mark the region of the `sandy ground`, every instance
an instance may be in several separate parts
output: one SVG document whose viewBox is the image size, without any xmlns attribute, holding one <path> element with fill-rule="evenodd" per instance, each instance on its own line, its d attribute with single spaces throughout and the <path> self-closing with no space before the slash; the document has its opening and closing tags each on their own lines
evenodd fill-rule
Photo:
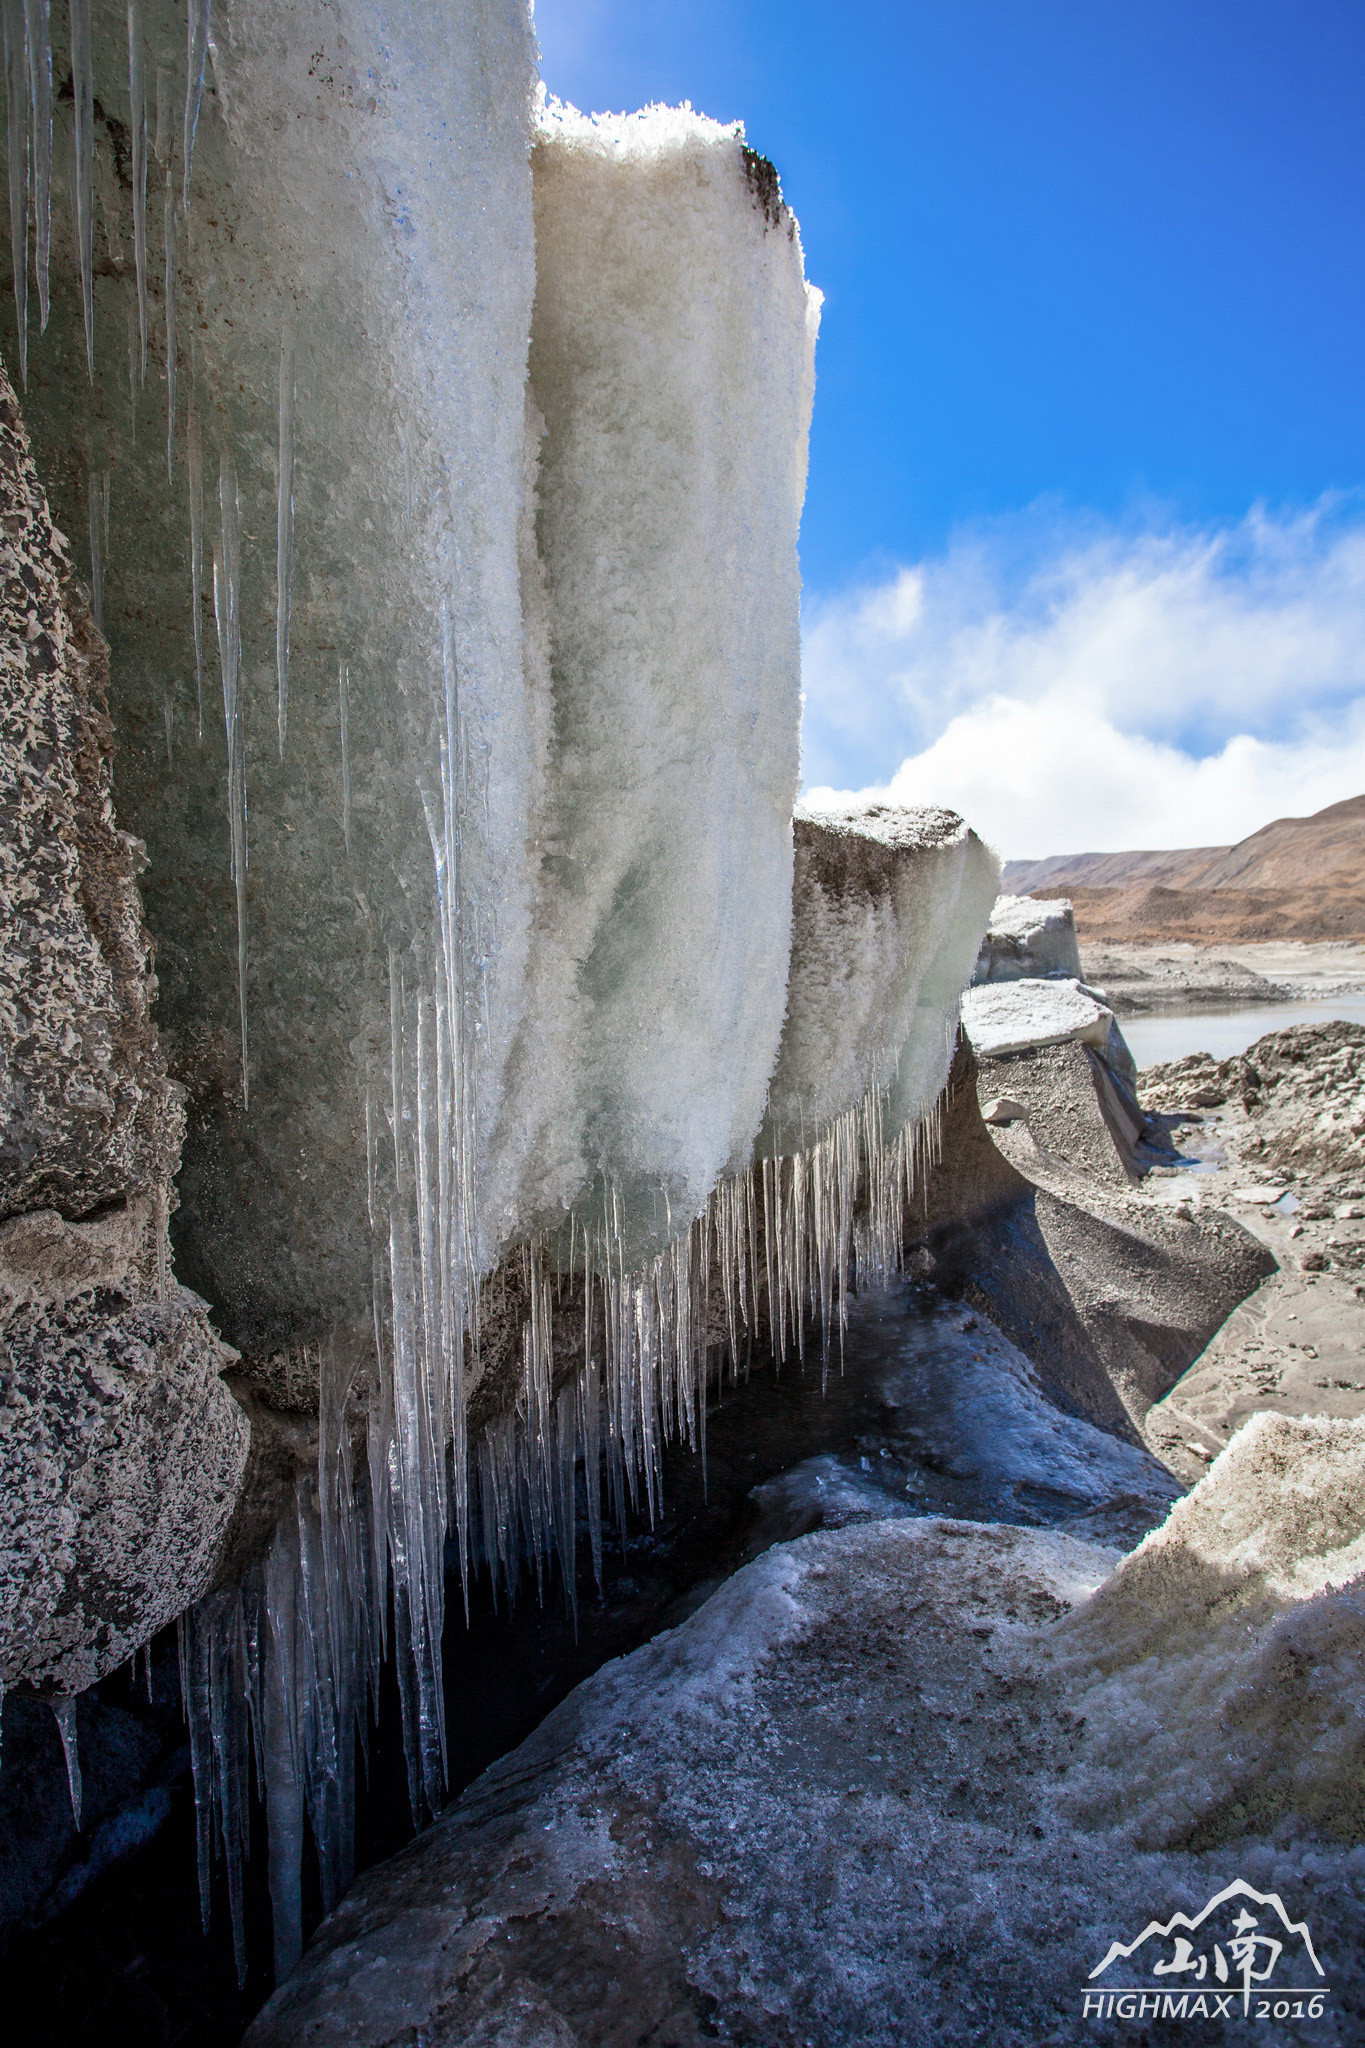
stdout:
<svg viewBox="0 0 1365 2048">
<path fill-rule="evenodd" d="M 1081 957 L 1085 982 L 1104 990 L 1119 1016 L 1205 1004 L 1227 1006 L 1258 1002 L 1305 1001 L 1365 990 L 1365 941 L 1275 941 L 1207 946 L 1174 942 L 1134 944 L 1102 941 L 1081 944 Z"/>
<path fill-rule="evenodd" d="M 1168 1395 L 1148 1412 L 1144 1431 L 1149 1446 L 1178 1477 L 1192 1483 L 1250 1415 L 1262 1409 L 1286 1415 L 1365 1416 L 1365 1184 L 1334 1175 L 1325 1179 L 1267 1174 L 1263 1167 L 1238 1163 L 1238 1140 L 1248 1129 L 1248 1118 L 1232 1104 L 1170 1131 L 1185 1165 L 1155 1169 L 1144 1185 L 1153 1202 L 1221 1206 L 1267 1244 L 1281 1266 L 1239 1307 Z"/>
</svg>

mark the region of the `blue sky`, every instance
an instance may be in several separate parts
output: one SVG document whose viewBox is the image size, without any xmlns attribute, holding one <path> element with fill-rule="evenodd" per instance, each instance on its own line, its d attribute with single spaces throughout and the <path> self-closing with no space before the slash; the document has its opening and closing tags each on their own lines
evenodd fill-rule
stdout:
<svg viewBox="0 0 1365 2048">
<path fill-rule="evenodd" d="M 1011 854 L 1233 838 L 1273 815 L 1365 789 L 1365 563 L 1356 544 L 1365 522 L 1365 13 L 1356 0 L 1127 0 L 955 0 L 848 8 L 741 0 L 537 0 L 547 86 L 588 110 L 686 98 L 717 119 L 744 118 L 751 143 L 774 159 L 801 224 L 809 274 L 825 293 L 805 528 L 807 777 L 819 786 L 882 786 L 962 804 Z M 1007 744 L 1011 772 L 983 774 L 982 755 Z M 1068 721 L 1085 745 L 1058 745 Z"/>
</svg>

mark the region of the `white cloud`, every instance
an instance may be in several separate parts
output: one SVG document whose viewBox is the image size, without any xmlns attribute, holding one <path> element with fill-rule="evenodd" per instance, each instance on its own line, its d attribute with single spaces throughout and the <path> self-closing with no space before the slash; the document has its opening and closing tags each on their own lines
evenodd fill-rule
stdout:
<svg viewBox="0 0 1365 2048">
<path fill-rule="evenodd" d="M 865 784 L 907 801 L 940 801 L 961 809 L 1006 855 L 1229 842 L 1271 819 L 1365 792 L 1365 530 L 1328 502 L 1310 514 L 1278 521 L 1259 511 L 1219 532 L 1069 533 L 1049 528 L 1045 555 L 1017 568 L 1021 525 L 955 545 L 944 557 L 899 570 L 878 586 L 808 607 L 804 638 L 807 782 L 820 786 Z"/>
</svg>

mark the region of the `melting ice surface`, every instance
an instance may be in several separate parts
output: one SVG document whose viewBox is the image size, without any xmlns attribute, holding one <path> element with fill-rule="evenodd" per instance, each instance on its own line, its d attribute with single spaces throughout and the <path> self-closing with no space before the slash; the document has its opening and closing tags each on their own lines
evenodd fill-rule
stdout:
<svg viewBox="0 0 1365 2048">
<path fill-rule="evenodd" d="M 856 1389 L 862 1407 L 857 1430 L 812 1458 L 800 1461 L 758 1488 L 762 1542 L 782 1540 L 808 1529 L 871 1516 L 935 1514 L 1068 1528 L 1098 1540 L 1131 1542 L 1161 1519 L 1180 1488 L 1152 1455 L 1058 1409 L 1043 1390 L 1033 1365 L 987 1318 L 917 1290 L 897 1287 L 862 1295 L 845 1342 L 844 1382 Z"/>
</svg>

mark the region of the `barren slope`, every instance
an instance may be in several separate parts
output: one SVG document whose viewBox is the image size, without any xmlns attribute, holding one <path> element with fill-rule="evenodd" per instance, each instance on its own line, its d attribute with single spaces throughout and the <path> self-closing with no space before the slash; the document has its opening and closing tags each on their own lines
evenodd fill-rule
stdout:
<svg viewBox="0 0 1365 2048">
<path fill-rule="evenodd" d="M 1077 888 L 1124 888 L 1143 883 L 1183 888 L 1198 883 L 1210 868 L 1236 852 L 1236 848 L 1217 846 L 1170 851 L 1150 850 L 1050 856 L 1039 860 L 1020 860 L 1005 862 L 1001 889 L 1014 894 L 1045 894 L 1062 890 L 1068 893 Z"/>
<path fill-rule="evenodd" d="M 1072 889 L 1077 934 L 1082 943 L 1103 940 L 1134 943 L 1150 940 L 1229 943 L 1279 939 L 1332 940 L 1365 936 L 1365 888 L 1316 888 L 1242 890 L 1142 886 L 1126 889 L 1112 888 Z"/>
<path fill-rule="evenodd" d="M 1003 887 L 1019 893 L 1053 894 L 1063 888 L 1074 903 L 1078 936 L 1083 940 L 1228 942 L 1279 939 L 1324 940 L 1365 935 L 1365 795 L 1327 807 L 1310 817 L 1278 819 L 1232 847 L 1067 856 L 1005 864 Z"/>
</svg>

